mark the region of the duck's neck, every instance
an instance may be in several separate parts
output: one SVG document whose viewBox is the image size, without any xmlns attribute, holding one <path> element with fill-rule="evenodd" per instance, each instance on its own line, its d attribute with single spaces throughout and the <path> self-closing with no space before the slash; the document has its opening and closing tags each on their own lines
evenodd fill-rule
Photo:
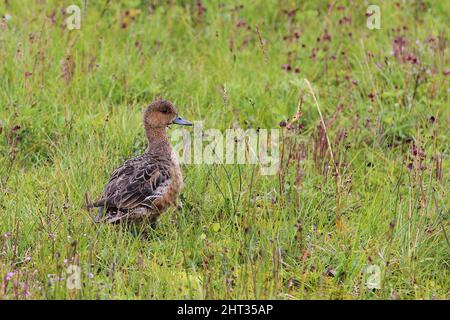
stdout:
<svg viewBox="0 0 450 320">
<path fill-rule="evenodd" d="M 148 146 L 146 152 L 149 153 L 154 154 L 171 155 L 171 151 L 172 151 L 170 143 L 167 136 L 165 127 L 161 127 L 155 128 L 147 127 L 145 128 L 148 141 Z"/>
</svg>

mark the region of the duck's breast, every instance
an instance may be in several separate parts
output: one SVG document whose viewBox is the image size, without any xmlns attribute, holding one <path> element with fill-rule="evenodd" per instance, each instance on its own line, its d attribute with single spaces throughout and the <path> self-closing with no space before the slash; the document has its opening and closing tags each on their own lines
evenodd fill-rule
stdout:
<svg viewBox="0 0 450 320">
<path fill-rule="evenodd" d="M 178 159 L 174 151 L 172 151 L 170 159 L 171 163 L 170 172 L 170 178 L 167 184 L 163 186 L 163 190 L 159 190 L 163 196 L 154 203 L 158 209 L 160 213 L 164 212 L 166 210 L 171 206 L 176 206 L 178 197 L 183 187 L 183 180 L 179 164 Z"/>
<path fill-rule="evenodd" d="M 183 179 L 180 167 L 178 157 L 175 151 L 172 148 L 171 155 L 171 160 L 173 164 L 173 168 L 171 171 L 172 175 L 171 184 L 172 187 L 174 192 L 178 195 L 181 191 L 184 185 L 183 180 Z"/>
</svg>

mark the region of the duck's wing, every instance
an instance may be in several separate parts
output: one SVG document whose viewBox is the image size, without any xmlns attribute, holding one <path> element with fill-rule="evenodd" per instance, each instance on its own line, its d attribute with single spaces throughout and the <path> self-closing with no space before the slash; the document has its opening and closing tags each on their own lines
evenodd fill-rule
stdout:
<svg viewBox="0 0 450 320">
<path fill-rule="evenodd" d="M 162 196 L 161 191 L 170 181 L 171 176 L 170 171 L 170 159 L 160 159 L 154 156 L 141 157 L 128 160 L 113 172 L 112 176 L 105 189 L 100 200 L 92 204 L 93 207 L 102 207 L 107 210 L 126 210 L 135 208 L 139 206 L 146 206 L 153 209 L 153 202 Z"/>
</svg>

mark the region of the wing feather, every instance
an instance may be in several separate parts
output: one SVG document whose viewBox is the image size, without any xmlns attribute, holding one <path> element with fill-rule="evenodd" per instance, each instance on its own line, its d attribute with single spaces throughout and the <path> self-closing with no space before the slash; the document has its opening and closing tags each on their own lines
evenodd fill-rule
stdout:
<svg viewBox="0 0 450 320">
<path fill-rule="evenodd" d="M 167 158 L 163 158 L 147 155 L 131 159 L 126 161 L 114 171 L 102 195 L 101 199 L 93 204 L 94 207 L 104 207 L 108 210 L 127 210 L 142 206 L 152 207 L 154 201 L 163 195 L 157 191 L 169 183 L 171 177 L 170 170 L 171 160 Z"/>
</svg>

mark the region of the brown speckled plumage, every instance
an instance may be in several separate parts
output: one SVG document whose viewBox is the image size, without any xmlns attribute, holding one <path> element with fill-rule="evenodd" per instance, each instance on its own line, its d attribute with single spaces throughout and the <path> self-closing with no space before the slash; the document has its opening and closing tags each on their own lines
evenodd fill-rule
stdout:
<svg viewBox="0 0 450 320">
<path fill-rule="evenodd" d="M 90 206 L 100 208 L 95 221 L 116 222 L 147 223 L 154 224 L 160 215 L 170 207 L 176 205 L 177 198 L 183 187 L 183 180 L 178 162 L 166 134 L 166 127 L 171 124 L 191 125 L 191 123 L 179 117 L 175 108 L 170 102 L 162 100 L 151 103 L 144 113 L 144 125 L 148 141 L 148 148 L 143 155 L 126 161 L 114 171 L 102 194 L 101 199 L 95 202 Z"/>
</svg>

